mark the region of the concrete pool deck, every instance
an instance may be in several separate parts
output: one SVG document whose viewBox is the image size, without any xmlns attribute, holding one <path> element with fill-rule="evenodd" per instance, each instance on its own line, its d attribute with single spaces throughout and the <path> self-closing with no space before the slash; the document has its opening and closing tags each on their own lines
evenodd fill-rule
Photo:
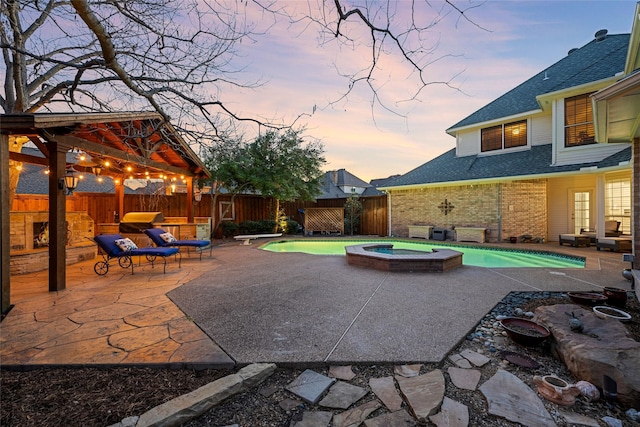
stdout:
<svg viewBox="0 0 640 427">
<path fill-rule="evenodd" d="M 0 363 L 2 367 L 20 368 L 77 365 L 120 366 L 143 365 L 206 368 L 225 368 L 256 362 L 272 362 L 282 365 L 320 365 L 324 364 L 438 362 L 510 291 L 592 291 L 607 286 L 630 289 L 630 282 L 622 277 L 621 270 L 630 266 L 622 260 L 622 254 L 586 248 L 559 247 L 557 243 L 543 244 L 503 245 L 508 248 L 539 249 L 587 257 L 586 269 L 547 269 L 543 268 L 491 269 L 465 266 L 445 273 L 399 273 L 370 270 L 347 265 L 345 257 L 274 253 L 260 250 L 258 245 L 245 246 L 234 241 L 215 247 L 212 258 L 184 258 L 180 269 L 168 262 L 166 274 L 144 265 L 133 276 L 125 269 L 114 268 L 105 276 L 97 276 L 93 271 L 94 260 L 67 267 L 67 291 L 47 292 L 47 271 L 12 277 L 11 301 L 15 306 L 0 325 Z"/>
</svg>

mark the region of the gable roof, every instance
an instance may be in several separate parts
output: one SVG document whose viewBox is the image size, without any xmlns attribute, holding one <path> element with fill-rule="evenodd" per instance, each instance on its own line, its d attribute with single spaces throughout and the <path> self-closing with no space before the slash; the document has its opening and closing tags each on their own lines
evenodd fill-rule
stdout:
<svg viewBox="0 0 640 427">
<path fill-rule="evenodd" d="M 346 198 L 350 197 L 351 193 L 344 192 L 341 187 L 351 187 L 368 188 L 372 186 L 344 169 L 338 169 L 340 170 L 328 171 L 324 175 L 321 189 L 322 193 L 315 199 L 323 199 Z"/>
<path fill-rule="evenodd" d="M 615 154 L 597 162 L 557 166 L 552 166 L 552 144 L 533 146 L 529 150 L 500 154 L 497 162 L 495 156 L 480 156 L 476 155 L 457 157 L 454 148 L 392 181 L 390 187 L 397 187 L 427 184 L 460 182 L 504 178 L 516 178 L 514 172 L 523 171 L 516 176 L 521 179 L 535 176 L 576 172 L 586 168 L 596 167 L 600 169 L 618 166 L 622 162 L 628 162 L 631 158 L 631 147 L 629 146 Z"/>
<path fill-rule="evenodd" d="M 453 135 L 456 129 L 541 109 L 536 97 L 542 95 L 613 77 L 624 70 L 627 57 L 627 49 L 629 44 L 630 34 L 620 34 L 618 35 L 608 35 L 601 41 L 594 39 L 581 48 L 572 51 L 567 56 L 485 106 L 450 127 L 446 132 Z"/>
<path fill-rule="evenodd" d="M 111 167 L 103 169 L 103 175 L 118 176 L 124 173 L 136 177 L 144 178 L 147 171 L 158 171 L 204 179 L 210 175 L 202 161 L 177 131 L 156 112 L 120 112 L 118 113 L 31 113 L 2 115 L 0 119 L 0 129 L 5 133 L 29 137 L 35 144 L 45 157 L 49 158 L 49 143 L 54 141 L 64 146 L 75 147 L 89 154 L 92 158 L 110 160 Z M 29 163 L 29 158 L 10 151 L 10 159 Z"/>
</svg>

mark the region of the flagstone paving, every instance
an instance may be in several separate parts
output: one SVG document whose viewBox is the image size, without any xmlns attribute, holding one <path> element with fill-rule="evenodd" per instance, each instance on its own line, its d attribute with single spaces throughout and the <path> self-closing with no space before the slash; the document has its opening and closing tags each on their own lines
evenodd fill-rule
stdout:
<svg viewBox="0 0 640 427">
<path fill-rule="evenodd" d="M 97 276 L 93 271 L 94 260 L 67 267 L 67 290 L 48 293 L 47 271 L 11 277 L 11 299 L 14 307 L 0 324 L 0 360 L 3 366 L 116 365 L 121 364 L 205 368 L 232 368 L 236 362 L 216 344 L 166 296 L 169 291 L 198 276 L 216 271 L 215 259 L 183 262 L 183 268 L 169 268 L 165 275 L 145 265 L 138 269 L 135 275 L 113 268 L 106 276 Z"/>
</svg>

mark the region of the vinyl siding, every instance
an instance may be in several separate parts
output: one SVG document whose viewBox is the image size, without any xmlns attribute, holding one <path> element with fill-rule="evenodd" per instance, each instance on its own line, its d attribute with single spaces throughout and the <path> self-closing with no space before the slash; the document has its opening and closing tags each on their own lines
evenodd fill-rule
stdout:
<svg viewBox="0 0 640 427">
<path fill-rule="evenodd" d="M 543 145 L 552 143 L 552 118 L 551 114 L 539 115 L 541 116 L 532 117 L 529 123 L 531 128 L 529 144 L 533 146 L 536 145 Z"/>
<path fill-rule="evenodd" d="M 457 138 L 456 155 L 459 157 L 479 154 L 480 140 L 479 142 L 480 135 L 480 131 L 477 129 L 471 131 L 461 132 L 457 134 Z"/>
</svg>

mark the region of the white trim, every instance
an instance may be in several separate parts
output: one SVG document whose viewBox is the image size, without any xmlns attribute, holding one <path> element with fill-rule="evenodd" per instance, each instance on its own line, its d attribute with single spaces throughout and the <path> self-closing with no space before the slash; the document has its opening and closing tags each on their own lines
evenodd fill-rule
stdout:
<svg viewBox="0 0 640 427">
<path fill-rule="evenodd" d="M 468 125 L 456 128 L 451 128 L 446 130 L 446 133 L 450 135 L 456 137 L 455 133 L 467 130 L 472 130 L 476 128 L 480 129 L 488 127 L 495 126 L 501 124 L 505 124 L 514 121 L 525 119 L 529 119 L 530 116 L 545 112 L 541 109 L 536 109 L 508 116 L 498 118 L 487 121 L 482 122 L 478 122 Z"/>
<path fill-rule="evenodd" d="M 597 168 L 593 169 L 563 172 L 541 174 L 525 175 L 517 175 L 505 177 L 500 177 L 468 180 L 415 184 L 387 187 L 378 187 L 379 190 L 384 190 L 389 194 L 395 190 L 410 190 L 423 188 L 444 187 L 467 185 L 503 183 L 512 181 L 516 181 L 537 179 L 560 178 L 575 175 L 581 175 L 602 173 L 616 171 L 622 171 L 631 169 L 628 164 L 623 166 L 619 165 L 605 168 Z"/>
</svg>

